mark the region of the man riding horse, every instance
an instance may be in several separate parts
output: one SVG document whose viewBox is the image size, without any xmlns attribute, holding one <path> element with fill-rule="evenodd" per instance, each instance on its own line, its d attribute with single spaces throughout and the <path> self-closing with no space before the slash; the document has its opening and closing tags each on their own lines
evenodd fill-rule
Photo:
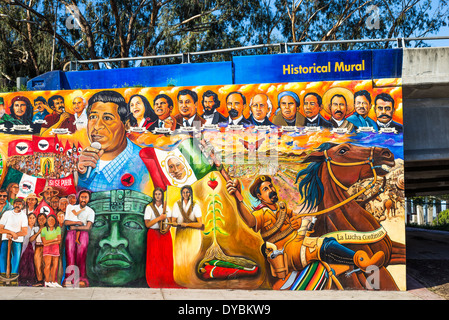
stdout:
<svg viewBox="0 0 449 320">
<path fill-rule="evenodd" d="M 285 203 L 279 201 L 276 189 L 269 176 L 263 175 L 256 178 L 249 189 L 252 196 L 261 202 L 255 209 L 251 210 L 235 195 L 241 192 L 240 182 L 236 179 L 228 181 L 226 186 L 229 194 L 235 197 L 239 214 L 245 223 L 256 232 L 260 232 L 264 242 L 261 249 L 270 264 L 273 276 L 283 279 L 293 270 L 300 271 L 313 261 L 321 261 L 327 264 L 352 265 L 364 271 L 370 266 L 374 265 L 379 267 L 383 264 L 385 257 L 383 252 L 377 252 L 370 257 L 364 250 L 353 251 L 339 243 L 332 237 L 310 237 L 311 229 L 310 220 L 303 219 L 288 208 Z"/>
</svg>

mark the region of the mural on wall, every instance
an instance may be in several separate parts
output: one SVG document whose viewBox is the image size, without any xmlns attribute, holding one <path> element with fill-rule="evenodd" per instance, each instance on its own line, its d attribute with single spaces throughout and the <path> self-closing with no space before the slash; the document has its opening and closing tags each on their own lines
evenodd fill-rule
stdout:
<svg viewBox="0 0 449 320">
<path fill-rule="evenodd" d="M 402 92 L 400 79 L 389 79 L 381 86 L 373 87 L 373 81 L 336 81 L 212 86 L 21 92 L 4 94 L 0 97 L 1 179 L 0 201 L 1 217 L 0 285 L 64 287 L 110 286 L 166 288 L 224 288 L 292 290 L 353 289 L 405 290 L 405 251 Z"/>
</svg>

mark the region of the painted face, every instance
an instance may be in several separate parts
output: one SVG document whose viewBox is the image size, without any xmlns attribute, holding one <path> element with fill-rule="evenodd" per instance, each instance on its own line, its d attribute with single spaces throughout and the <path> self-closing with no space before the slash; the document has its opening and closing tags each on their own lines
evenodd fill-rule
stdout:
<svg viewBox="0 0 449 320">
<path fill-rule="evenodd" d="M 38 225 L 42 227 L 43 226 L 44 226 L 47 221 L 47 219 L 45 215 L 39 215 L 38 219 L 37 217 Z"/>
<path fill-rule="evenodd" d="M 137 96 L 134 96 L 130 102 L 130 110 L 134 117 L 139 120 L 139 119 L 143 119 L 145 111 L 145 107 L 141 98 Z"/>
<path fill-rule="evenodd" d="M 32 227 L 36 224 L 36 216 L 34 214 L 30 214 L 28 217 L 28 225 Z"/>
<path fill-rule="evenodd" d="M 163 197 L 163 193 L 159 190 L 156 190 L 154 194 L 154 197 L 156 201 L 162 201 Z"/>
<path fill-rule="evenodd" d="M 166 99 L 164 98 L 160 98 L 155 101 L 154 106 L 155 112 L 158 117 L 163 120 L 164 119 L 165 119 L 170 115 L 172 108 L 173 107 L 169 107 L 169 106 Z"/>
<path fill-rule="evenodd" d="M 15 211 L 17 212 L 23 209 L 23 203 L 21 202 L 15 202 L 13 206 Z"/>
<path fill-rule="evenodd" d="M 33 198 L 30 198 L 26 200 L 28 206 L 31 207 L 35 206 L 37 202 L 37 199 Z"/>
<path fill-rule="evenodd" d="M 61 211 L 65 212 L 66 209 L 68 204 L 68 200 L 66 199 L 60 199 L 59 204 L 59 210 L 61 210 Z"/>
<path fill-rule="evenodd" d="M 89 200 L 89 195 L 85 193 L 81 193 L 79 196 L 79 203 L 81 208 L 84 208 L 87 204 Z"/>
<path fill-rule="evenodd" d="M 76 203 L 76 197 L 72 196 L 74 197 L 71 197 L 68 199 L 70 204 L 73 205 L 77 204 Z"/>
<path fill-rule="evenodd" d="M 330 108 L 332 116 L 334 119 L 339 121 L 344 119 L 346 115 L 347 107 L 346 100 L 342 97 L 340 97 L 334 96 L 331 101 Z"/>
<path fill-rule="evenodd" d="M 366 117 L 367 116 L 371 106 L 370 105 L 366 97 L 364 96 L 357 96 L 355 99 L 355 111 L 360 115 L 364 117 Z"/>
<path fill-rule="evenodd" d="M 57 209 L 59 206 L 59 198 L 55 197 L 56 198 L 52 198 L 51 203 L 51 205 L 53 209 Z"/>
<path fill-rule="evenodd" d="M 269 112 L 268 104 L 267 100 L 269 99 L 264 95 L 255 95 L 253 99 L 251 107 L 251 111 L 253 115 L 254 118 L 259 121 L 263 121 Z"/>
<path fill-rule="evenodd" d="M 227 107 L 229 114 L 232 119 L 236 119 L 240 117 L 242 115 L 244 107 L 243 101 L 242 97 L 238 94 L 233 94 L 228 97 L 227 102 Z"/>
<path fill-rule="evenodd" d="M 180 114 L 185 118 L 188 119 L 192 117 L 196 114 L 197 108 L 197 104 L 196 104 L 191 96 L 187 94 L 188 95 L 183 95 L 179 96 L 178 101 L 178 106 Z"/>
<path fill-rule="evenodd" d="M 54 103 L 54 109 L 57 114 L 61 114 L 65 112 L 65 105 L 63 100 L 59 98 L 53 101 Z"/>
<path fill-rule="evenodd" d="M 34 105 L 36 109 L 40 112 L 42 112 L 45 108 L 45 104 L 41 101 L 36 101 Z"/>
<path fill-rule="evenodd" d="M 375 108 L 377 120 L 382 123 L 387 123 L 392 119 L 394 111 L 394 109 L 392 105 L 392 102 L 387 102 L 380 99 L 376 101 L 376 105 Z"/>
<path fill-rule="evenodd" d="M 119 214 L 100 214 L 96 215 L 94 224 L 89 234 L 89 241 L 86 265 L 88 278 L 108 286 L 123 286 L 133 283 L 138 280 L 145 281 L 146 246 L 147 232 L 143 217 L 145 216 L 123 212 Z"/>
<path fill-rule="evenodd" d="M 125 141 L 126 129 L 124 124 L 123 124 L 117 111 L 118 105 L 110 102 L 106 103 L 100 102 L 96 102 L 92 106 L 88 119 L 88 123 L 87 128 L 89 140 L 92 142 L 99 142 L 105 152 L 113 153 L 114 151 L 121 150 Z"/>
<path fill-rule="evenodd" d="M 167 161 L 168 169 L 169 173 L 174 179 L 181 180 L 186 176 L 186 169 L 185 165 L 178 159 L 176 158 L 172 158 Z"/>
<path fill-rule="evenodd" d="M 83 112 L 85 105 L 83 99 L 80 97 L 76 97 L 73 101 L 73 106 L 74 110 L 77 114 L 81 114 Z"/>
<path fill-rule="evenodd" d="M 286 119 L 288 120 L 292 120 L 295 118 L 297 110 L 296 102 L 294 98 L 290 96 L 285 96 L 281 98 L 279 108 L 280 106 L 282 116 Z"/>
<path fill-rule="evenodd" d="M 216 108 L 214 98 L 211 96 L 207 97 L 203 97 L 203 101 L 202 102 L 204 109 L 205 112 L 209 114 L 213 112 L 215 109 Z"/>
<path fill-rule="evenodd" d="M 65 217 L 65 214 L 63 212 L 59 212 L 57 216 L 57 220 L 60 225 L 62 225 L 64 221 Z"/>
<path fill-rule="evenodd" d="M 15 103 L 14 101 L 13 109 L 16 116 L 20 118 L 23 117 L 26 111 L 26 103 L 23 101 L 16 101 Z"/>
<path fill-rule="evenodd" d="M 191 195 L 190 190 L 186 188 L 187 189 L 183 189 L 182 192 L 182 196 L 183 200 L 187 201 L 189 200 Z"/>
<path fill-rule="evenodd" d="M 7 194 L 6 192 L 4 193 L 0 193 L 0 204 L 2 204 L 6 203 L 7 198 Z"/>
<path fill-rule="evenodd" d="M 317 98 L 313 95 L 308 95 L 304 100 L 303 110 L 306 117 L 311 119 L 315 117 L 319 113 L 321 109 L 321 105 L 318 104 L 318 102 Z"/>
<path fill-rule="evenodd" d="M 278 196 L 275 188 L 271 182 L 267 181 L 264 181 L 260 186 L 260 188 L 258 196 L 257 196 L 259 200 L 267 204 L 273 204 L 277 202 L 278 200 Z"/>
<path fill-rule="evenodd" d="M 56 218 L 52 215 L 50 215 L 47 219 L 47 225 L 50 227 L 54 227 L 56 224 Z"/>
</svg>

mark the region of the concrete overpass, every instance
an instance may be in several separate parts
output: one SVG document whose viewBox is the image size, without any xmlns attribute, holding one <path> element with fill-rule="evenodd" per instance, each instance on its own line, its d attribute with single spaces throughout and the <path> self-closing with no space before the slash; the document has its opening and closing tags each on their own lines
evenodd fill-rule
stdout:
<svg viewBox="0 0 449 320">
<path fill-rule="evenodd" d="M 404 144 L 406 196 L 434 195 L 449 194 L 449 47 L 427 48 L 403 49 L 403 64 L 402 68 L 404 117 Z"/>
</svg>

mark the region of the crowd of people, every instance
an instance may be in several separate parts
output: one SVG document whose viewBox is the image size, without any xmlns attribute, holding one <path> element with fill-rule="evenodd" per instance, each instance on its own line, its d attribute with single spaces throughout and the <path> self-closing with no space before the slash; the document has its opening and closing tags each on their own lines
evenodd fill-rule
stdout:
<svg viewBox="0 0 449 320">
<path fill-rule="evenodd" d="M 0 274 L 3 279 L 9 278 L 16 279 L 11 284 L 41 287 L 62 287 L 64 283 L 67 261 L 72 265 L 76 265 L 74 251 L 79 250 L 78 245 L 87 252 L 87 244 L 81 245 L 83 237 L 82 230 L 93 223 L 95 213 L 87 205 L 90 198 L 90 192 L 84 190 L 77 194 L 71 194 L 66 197 L 57 196 L 59 192 L 47 186 L 39 195 L 31 193 L 25 199 L 17 197 L 11 200 L 6 189 L 0 189 L 0 234 L 2 234 L 2 244 L 0 250 Z M 87 279 L 84 273 L 84 278 L 80 278 L 80 283 L 85 285 Z M 10 275 L 6 274 L 8 265 L 10 265 Z M 12 247 L 9 251 L 8 246 Z M 0 281 L 0 285 L 4 283 Z"/>
<path fill-rule="evenodd" d="M 34 176 L 39 178 L 52 179 L 61 179 L 73 174 L 76 169 L 76 158 L 74 155 L 70 156 L 63 153 L 34 153 L 33 155 L 17 156 L 9 157 L 7 160 L 7 167 L 11 167 L 16 170 L 28 175 Z M 47 166 L 42 162 L 49 158 L 53 160 Z"/>
</svg>

